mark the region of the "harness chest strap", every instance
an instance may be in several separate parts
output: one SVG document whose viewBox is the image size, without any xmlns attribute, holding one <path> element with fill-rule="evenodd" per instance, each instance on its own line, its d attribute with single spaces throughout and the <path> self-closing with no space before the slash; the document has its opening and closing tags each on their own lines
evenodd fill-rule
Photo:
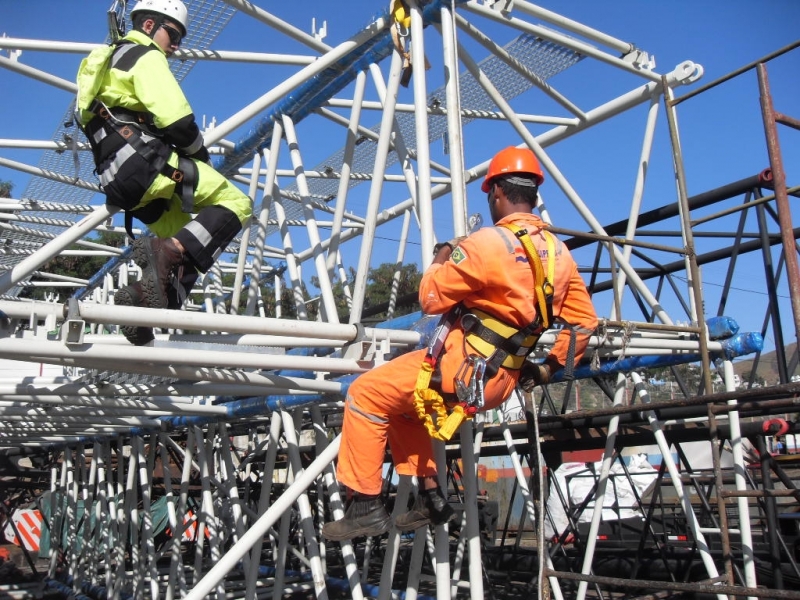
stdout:
<svg viewBox="0 0 800 600">
<path fill-rule="evenodd" d="M 539 254 L 532 242 L 527 230 L 512 223 L 503 225 L 517 237 L 525 251 L 534 274 L 534 291 L 537 297 L 538 311 L 544 329 L 551 325 L 553 320 L 552 309 L 553 283 L 555 279 L 555 240 L 553 234 L 542 228 L 541 233 L 546 241 L 548 257 L 548 270 L 546 278 L 543 265 Z"/>
<path fill-rule="evenodd" d="M 87 109 L 108 133 L 115 132 L 145 160 L 153 166 L 155 170 L 175 182 L 175 192 L 181 199 L 181 205 L 183 212 L 191 213 L 194 209 L 194 193 L 198 178 L 197 167 L 191 159 L 178 155 L 178 168 L 173 167 L 142 138 L 141 128 L 149 134 L 159 137 L 148 129 L 149 115 L 128 110 L 120 107 L 110 108 L 96 98 L 91 101 Z M 133 239 L 131 210 L 125 209 L 125 227 L 129 235 Z M 90 121 L 84 130 L 90 142 L 95 142 Z"/>
<path fill-rule="evenodd" d="M 553 323 L 552 302 L 554 289 L 552 283 L 555 276 L 555 239 L 549 232 L 541 230 L 546 243 L 549 258 L 547 276 L 540 256 L 533 244 L 527 230 L 514 224 L 505 225 L 519 240 L 524 249 L 534 276 L 534 291 L 537 307 L 537 317 L 525 327 L 518 329 L 483 311 L 473 308 L 462 320 L 466 340 L 472 348 L 487 360 L 487 374 L 492 377 L 500 367 L 511 369 L 520 369 L 539 338 L 541 333 Z"/>
</svg>

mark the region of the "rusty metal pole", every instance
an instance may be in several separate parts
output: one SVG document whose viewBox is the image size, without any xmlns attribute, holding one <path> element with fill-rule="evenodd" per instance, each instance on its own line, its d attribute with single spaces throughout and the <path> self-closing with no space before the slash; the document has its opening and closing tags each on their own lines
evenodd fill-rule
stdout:
<svg viewBox="0 0 800 600">
<path fill-rule="evenodd" d="M 787 281 L 788 281 L 795 328 L 795 340 L 800 343 L 800 272 L 794 236 L 792 230 L 792 220 L 786 185 L 786 179 L 779 142 L 776 123 L 776 113 L 774 109 L 765 63 L 758 63 L 757 70 L 761 106 L 769 158 L 772 174 L 778 217 L 785 257 Z"/>
<path fill-rule="evenodd" d="M 662 77 L 663 90 L 678 189 L 678 204 L 687 261 L 687 273 L 690 278 L 692 298 L 696 321 L 695 325 L 699 328 L 699 338 L 703 377 L 703 387 L 705 394 L 714 394 L 711 379 L 711 368 L 704 311 L 704 305 L 699 268 L 695 248 L 682 153 L 678 131 L 676 109 L 673 103 L 674 97 L 672 90 L 668 85 L 666 77 Z M 720 541 L 724 558 L 725 582 L 729 585 L 734 584 L 733 561 L 727 519 L 727 501 L 720 493 L 723 489 L 723 484 L 720 466 L 719 440 L 716 416 L 709 405 L 708 413 L 713 467 L 715 473 L 717 493 L 716 497 L 719 516 L 719 529 Z"/>
<path fill-rule="evenodd" d="M 698 336 L 703 374 L 704 389 L 707 394 L 713 392 L 711 383 L 707 331 L 704 314 L 704 305 L 699 268 L 697 258 L 691 222 L 682 152 L 679 138 L 673 91 L 669 85 L 666 77 L 662 77 L 663 94 L 672 149 L 675 172 L 678 189 L 678 205 L 687 262 L 687 274 L 690 279 L 690 291 L 695 312 L 692 316 L 698 321 L 694 324 L 698 329 Z"/>
</svg>

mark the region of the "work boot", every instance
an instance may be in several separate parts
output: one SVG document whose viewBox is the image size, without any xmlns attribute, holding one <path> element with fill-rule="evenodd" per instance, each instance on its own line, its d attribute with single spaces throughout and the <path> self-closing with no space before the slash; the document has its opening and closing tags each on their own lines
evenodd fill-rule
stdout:
<svg viewBox="0 0 800 600">
<path fill-rule="evenodd" d="M 142 268 L 142 292 L 145 306 L 152 308 L 167 308 L 169 300 L 168 295 L 168 290 L 172 284 L 178 269 L 184 262 L 184 256 L 172 239 L 162 239 L 150 237 L 141 237 L 133 242 L 133 261 Z"/>
<path fill-rule="evenodd" d="M 129 286 L 124 286 L 117 291 L 114 297 L 114 304 L 118 306 L 132 306 L 141 307 L 145 306 L 141 282 L 138 281 Z M 120 330 L 129 342 L 137 346 L 145 345 L 154 340 L 154 336 L 153 329 L 149 327 L 134 326 L 121 326 Z"/>
<path fill-rule="evenodd" d="M 384 506 L 380 496 L 368 496 L 357 494 L 347 509 L 344 518 L 333 522 L 326 523 L 322 529 L 322 535 L 330 541 L 341 541 L 363 536 L 376 536 L 387 532 L 391 527 L 392 521 Z"/>
<path fill-rule="evenodd" d="M 417 495 L 410 511 L 397 517 L 394 525 L 401 531 L 411 531 L 429 524 L 436 526 L 445 524 L 455 516 L 455 511 L 448 503 L 441 489 L 437 487 L 430 490 L 423 490 Z"/>
</svg>

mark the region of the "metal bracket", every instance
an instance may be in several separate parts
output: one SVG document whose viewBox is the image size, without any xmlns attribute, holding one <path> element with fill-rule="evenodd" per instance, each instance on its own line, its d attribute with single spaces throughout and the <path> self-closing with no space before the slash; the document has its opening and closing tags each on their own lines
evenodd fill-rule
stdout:
<svg viewBox="0 0 800 600">
<path fill-rule="evenodd" d="M 62 329 L 62 338 L 66 345 L 79 345 L 84 343 L 83 339 L 85 326 L 85 321 L 79 318 L 80 314 L 78 300 L 74 298 L 70 298 L 67 305 L 67 313 L 64 325 Z"/>
</svg>

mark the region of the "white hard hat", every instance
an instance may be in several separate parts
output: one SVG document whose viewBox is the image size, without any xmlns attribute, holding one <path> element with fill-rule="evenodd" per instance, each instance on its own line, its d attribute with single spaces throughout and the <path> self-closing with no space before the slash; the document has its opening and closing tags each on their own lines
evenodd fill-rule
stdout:
<svg viewBox="0 0 800 600">
<path fill-rule="evenodd" d="M 183 36 L 187 34 L 188 18 L 188 11 L 182 0 L 140 0 L 132 10 L 131 13 L 132 18 L 137 12 L 150 12 L 163 15 L 175 22 L 181 27 Z"/>
</svg>

